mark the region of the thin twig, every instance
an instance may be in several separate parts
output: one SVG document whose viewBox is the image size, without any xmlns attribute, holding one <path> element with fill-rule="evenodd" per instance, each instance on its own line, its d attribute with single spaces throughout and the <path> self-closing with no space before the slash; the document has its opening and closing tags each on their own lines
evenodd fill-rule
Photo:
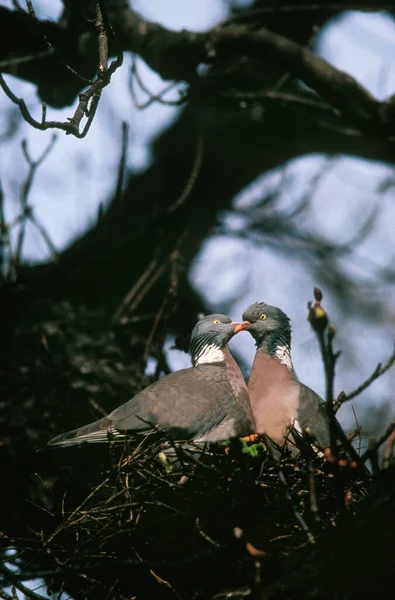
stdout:
<svg viewBox="0 0 395 600">
<path fill-rule="evenodd" d="M 330 427 L 331 451 L 335 457 L 337 454 L 337 431 L 335 414 L 333 408 L 334 383 L 336 362 L 341 353 L 339 352 L 334 353 L 333 348 L 333 339 L 335 332 L 335 328 L 333 324 L 329 328 L 327 338 L 327 352 L 326 375 L 326 406 Z"/>
<path fill-rule="evenodd" d="M 378 449 L 391 435 L 395 430 L 395 418 L 387 428 L 383 435 L 376 441 L 374 441 L 366 451 L 361 455 L 360 460 L 364 463 L 367 459 L 371 458 Z"/>
<path fill-rule="evenodd" d="M 195 521 L 196 528 L 199 534 L 210 544 L 218 548 L 223 547 L 223 545 L 222 545 L 217 542 L 206 533 L 203 529 L 200 522 L 200 518 L 198 516 Z"/>
<path fill-rule="evenodd" d="M 383 463 L 383 469 L 387 469 L 390 465 L 390 462 L 393 451 L 393 449 L 395 442 L 395 428 L 392 433 L 390 435 L 387 440 L 384 448 Z"/>
<path fill-rule="evenodd" d="M 112 75 L 123 64 L 123 54 L 119 48 L 117 56 L 107 69 L 108 53 L 108 44 L 107 33 L 108 17 L 103 0 L 99 0 L 97 10 L 96 27 L 98 34 L 99 57 L 98 74 L 96 79 L 87 90 L 79 95 L 79 102 L 73 115 L 64 122 L 56 121 L 46 121 L 46 104 L 42 103 L 42 117 L 40 122 L 32 117 L 23 98 L 19 98 L 13 93 L 0 73 L 0 86 L 11 101 L 18 106 L 23 117 L 32 127 L 43 131 L 49 129 L 59 129 L 80 139 L 86 136 L 93 122 L 100 99 L 102 90 L 110 83 Z M 26 0 L 29 12 L 33 19 L 38 23 L 31 0 Z M 80 132 L 80 127 L 83 117 L 88 119 Z M 44 35 L 47 45 L 52 48 L 51 44 Z M 67 64 L 68 69 L 75 73 Z"/>
<path fill-rule="evenodd" d="M 223 25 L 228 25 L 248 21 L 256 18 L 262 15 L 266 15 L 282 13 L 309 12 L 343 11 L 350 10 L 356 10 L 356 4 L 346 2 L 342 3 L 330 3 L 298 4 L 273 2 L 272 5 L 269 4 L 265 7 L 249 10 L 241 14 L 237 14 L 227 18 L 223 21 Z M 375 3 L 369 2 L 358 2 L 358 10 L 373 10 L 378 11 L 393 8 L 393 1 Z"/>
<path fill-rule="evenodd" d="M 2 598 L 4 600 L 18 600 L 16 594 L 13 593 L 13 596 L 11 596 L 7 593 L 4 591 L 0 589 L 0 598 Z"/>
<path fill-rule="evenodd" d="M 330 447 L 331 455 L 336 458 L 338 453 L 337 450 L 337 431 L 335 415 L 333 408 L 333 391 L 335 371 L 335 366 L 339 353 L 334 354 L 332 342 L 335 330 L 332 324 L 327 336 L 327 341 L 325 338 L 325 331 L 327 326 L 328 320 L 325 310 L 321 307 L 322 293 L 319 288 L 314 288 L 315 303 L 313 307 L 309 302 L 309 320 L 317 336 L 321 353 L 324 369 L 326 386 L 325 403 L 330 435 Z"/>
<path fill-rule="evenodd" d="M 124 301 L 121 306 L 123 310 L 127 308 L 129 315 L 135 310 L 146 295 L 156 282 L 161 276 L 165 271 L 167 267 L 167 262 L 162 263 L 164 264 L 158 266 L 154 271 L 151 277 L 145 284 L 143 288 L 134 296 L 133 292 L 136 286 L 132 290 L 126 297 L 127 302 Z M 145 273 L 144 273 L 137 283 L 139 284 L 140 280 L 144 277 Z"/>
<path fill-rule="evenodd" d="M 297 521 L 306 535 L 309 542 L 315 545 L 315 539 L 313 535 L 305 521 L 300 513 L 296 507 L 290 494 L 286 480 L 282 469 L 280 460 L 279 460 L 274 451 L 273 446 L 267 434 L 263 434 L 262 436 L 270 456 L 273 461 L 276 468 L 279 479 L 284 491 L 285 496 L 288 502 Z"/>
<path fill-rule="evenodd" d="M 303 431 L 302 453 L 305 459 L 309 485 L 309 491 L 310 509 L 314 523 L 318 525 L 321 521 L 318 506 L 316 484 L 314 473 L 313 460 L 313 450 L 312 446 L 316 440 L 308 430 Z"/>
<path fill-rule="evenodd" d="M 42 224 L 32 212 L 29 216 L 30 220 L 36 227 L 39 231 L 44 239 L 51 253 L 52 257 L 54 261 L 58 259 L 58 251 L 51 239 L 48 233 Z"/>
<path fill-rule="evenodd" d="M 0 61 L 0 67 L 1 69 L 28 63 L 33 62 L 42 58 L 46 58 L 54 54 L 55 54 L 55 50 L 52 48 L 46 50 L 29 55 L 17 57 L 15 57 Z"/>
<path fill-rule="evenodd" d="M 116 189 L 114 197 L 114 202 L 118 203 L 122 197 L 126 166 L 127 154 L 128 141 L 128 137 L 129 127 L 127 122 L 123 120 L 122 125 L 122 136 L 121 155 L 119 164 L 117 182 Z"/>
<path fill-rule="evenodd" d="M 4 206 L 4 195 L 2 187 L 0 182 L 0 279 L 6 279 L 8 270 L 7 267 L 7 249 L 6 249 L 9 245 L 9 240 L 8 229 L 5 221 Z"/>
<path fill-rule="evenodd" d="M 203 160 L 204 150 L 204 142 L 202 134 L 198 132 L 196 143 L 196 150 L 194 163 L 192 169 L 185 186 L 180 195 L 169 207 L 166 212 L 171 213 L 180 207 L 187 200 L 191 193 L 195 185 L 200 172 Z"/>
<path fill-rule="evenodd" d="M 337 421 L 334 409 L 333 394 L 336 362 L 340 354 L 339 350 L 336 354 L 333 350 L 333 340 L 336 330 L 335 326 L 331 324 L 327 333 L 327 340 L 325 340 L 325 333 L 328 322 L 328 318 L 326 312 L 321 305 L 322 293 L 320 289 L 316 287 L 314 289 L 315 303 L 313 307 L 311 303 L 308 304 L 309 312 L 309 320 L 316 334 L 318 339 L 325 371 L 326 387 L 326 412 L 329 424 L 330 440 L 330 453 L 334 462 L 336 462 L 338 457 L 338 450 L 337 441 L 339 440 L 343 448 L 356 463 L 360 467 L 361 475 L 366 481 L 366 475 L 365 468 L 358 454 L 345 434 L 341 426 Z M 342 492 L 339 497 L 343 498 Z"/>
<path fill-rule="evenodd" d="M 156 255 L 151 261 L 146 269 L 137 281 L 124 298 L 118 308 L 115 312 L 113 318 L 114 321 L 118 321 L 127 308 L 131 303 L 133 299 L 154 271 L 157 265 L 158 258 L 156 252 Z"/>
<path fill-rule="evenodd" d="M 31 0 L 25 0 L 29 14 L 36 26 L 39 30 L 47 46 L 47 51 L 57 54 L 56 50 L 53 47 L 46 34 L 45 29 L 41 27 L 41 23 L 36 14 Z M 91 85 L 93 82 L 80 74 L 61 58 L 58 53 L 57 58 L 61 64 L 75 76 L 82 81 L 87 84 Z"/>
<path fill-rule="evenodd" d="M 26 596 L 24 597 L 34 600 L 46 600 L 46 597 L 40 595 L 35 592 L 31 589 L 22 584 L 19 576 L 14 573 L 3 563 L 0 567 L 0 569 L 4 574 L 5 579 L 14 586 Z"/>
<path fill-rule="evenodd" d="M 163 105 L 174 106 L 178 106 L 186 102 L 187 97 L 186 93 L 182 94 L 180 91 L 180 98 L 177 100 L 165 100 L 164 96 L 175 87 L 179 83 L 176 81 L 171 83 L 161 90 L 158 94 L 154 94 L 147 88 L 139 74 L 135 54 L 132 52 L 132 63 L 131 72 L 130 89 L 134 104 L 138 110 L 142 110 L 149 107 L 151 105 L 156 102 Z M 149 97 L 146 101 L 141 103 L 138 101 L 134 86 L 134 81 L 135 79 L 141 89 Z"/>
<path fill-rule="evenodd" d="M 353 391 L 348 394 L 341 392 L 338 397 L 334 404 L 334 408 L 335 412 L 341 407 L 343 403 L 350 400 L 358 395 L 362 392 L 374 381 L 379 377 L 385 373 L 395 362 L 395 346 L 387 362 L 383 365 L 380 363 L 377 365 L 371 376 L 367 378 L 364 382 Z"/>
<path fill-rule="evenodd" d="M 33 209 L 28 203 L 29 196 L 35 175 L 39 167 L 47 157 L 53 148 L 57 139 L 55 134 L 54 134 L 47 146 L 37 160 L 33 160 L 29 153 L 26 139 L 22 141 L 22 151 L 29 166 L 29 170 L 27 178 L 22 188 L 21 203 L 21 213 L 20 220 L 21 224 L 18 237 L 15 259 L 16 264 L 19 265 L 21 261 L 23 244 L 25 235 L 26 226 L 26 222 L 29 218 L 37 227 L 47 243 L 52 253 L 56 255 L 56 250 L 44 228 L 33 215 Z"/>
<path fill-rule="evenodd" d="M 162 350 L 166 335 L 166 326 L 168 317 L 174 307 L 175 300 L 176 300 L 178 285 L 178 271 L 179 249 L 182 238 L 178 243 L 176 248 L 170 256 L 171 269 L 170 270 L 170 284 L 165 298 L 155 317 L 153 325 L 147 339 L 147 342 L 145 348 L 143 361 L 146 362 L 148 358 L 155 333 L 159 323 L 166 309 L 167 309 L 167 315 L 164 320 L 163 327 L 164 333 L 162 341 Z"/>
<path fill-rule="evenodd" d="M 351 442 L 358 436 L 360 437 L 361 430 L 362 430 L 361 426 L 358 426 L 356 429 L 347 434 L 347 439 L 350 443 Z"/>
</svg>

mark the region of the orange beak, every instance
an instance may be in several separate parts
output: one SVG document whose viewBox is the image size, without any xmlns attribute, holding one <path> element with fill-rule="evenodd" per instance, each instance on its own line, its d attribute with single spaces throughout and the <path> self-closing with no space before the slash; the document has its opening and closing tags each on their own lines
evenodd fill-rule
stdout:
<svg viewBox="0 0 395 600">
<path fill-rule="evenodd" d="M 248 321 L 244 321 L 241 323 L 234 323 L 235 327 L 234 328 L 234 332 L 237 333 L 246 329 L 252 325 L 252 323 Z"/>
</svg>

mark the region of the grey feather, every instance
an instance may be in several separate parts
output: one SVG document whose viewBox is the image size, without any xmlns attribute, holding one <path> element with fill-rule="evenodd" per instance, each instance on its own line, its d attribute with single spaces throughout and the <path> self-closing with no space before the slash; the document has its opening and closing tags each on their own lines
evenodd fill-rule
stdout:
<svg viewBox="0 0 395 600">
<path fill-rule="evenodd" d="M 225 315 L 210 315 L 200 320 L 193 330 L 191 341 L 191 348 L 194 353 L 193 358 L 202 350 L 202 338 L 205 346 L 209 344 L 222 349 L 220 362 L 204 364 L 172 373 L 152 384 L 104 418 L 83 427 L 55 437 L 49 444 L 66 446 L 85 442 L 100 443 L 113 439 L 122 442 L 126 436 L 144 434 L 156 430 L 165 432 L 174 439 L 187 441 L 212 442 L 224 440 L 252 433 L 255 427 L 246 387 L 241 372 L 225 346 L 235 332 L 235 324 Z"/>
</svg>

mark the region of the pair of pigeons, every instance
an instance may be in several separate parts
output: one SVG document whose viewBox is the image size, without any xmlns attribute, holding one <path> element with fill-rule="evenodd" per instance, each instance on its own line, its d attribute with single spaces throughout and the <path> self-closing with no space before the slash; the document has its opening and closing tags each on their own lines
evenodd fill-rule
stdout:
<svg viewBox="0 0 395 600">
<path fill-rule="evenodd" d="M 80 428 L 55 437 L 49 444 L 65 446 L 88 442 L 105 442 L 111 439 L 119 440 L 138 434 L 145 434 L 154 429 L 164 431 L 176 440 L 200 442 L 217 442 L 256 433 L 265 433 L 277 443 L 283 444 L 291 426 L 300 432 L 308 428 L 315 437 L 317 446 L 325 448 L 330 446 L 330 429 L 323 400 L 312 390 L 298 380 L 293 368 L 291 357 L 291 328 L 289 319 L 283 311 L 276 307 L 260 302 L 251 305 L 243 314 L 243 323 L 236 323 L 223 314 L 208 315 L 199 320 L 192 332 L 190 345 L 193 367 L 174 372 L 150 385 L 104 418 Z M 247 388 L 238 365 L 227 348 L 227 344 L 234 335 L 245 329 L 254 337 L 257 348 Z"/>
</svg>

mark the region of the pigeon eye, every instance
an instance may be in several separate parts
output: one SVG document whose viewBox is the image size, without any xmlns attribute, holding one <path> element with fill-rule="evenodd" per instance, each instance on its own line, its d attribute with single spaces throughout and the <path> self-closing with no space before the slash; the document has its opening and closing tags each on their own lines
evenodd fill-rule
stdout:
<svg viewBox="0 0 395 600">
<path fill-rule="evenodd" d="M 267 316 L 266 314 L 261 314 L 259 318 L 259 319 L 263 321 L 264 320 L 266 320 Z"/>
<path fill-rule="evenodd" d="M 221 321 L 217 319 L 212 321 L 214 322 L 212 323 L 216 324 L 220 324 L 221 322 Z"/>
</svg>

